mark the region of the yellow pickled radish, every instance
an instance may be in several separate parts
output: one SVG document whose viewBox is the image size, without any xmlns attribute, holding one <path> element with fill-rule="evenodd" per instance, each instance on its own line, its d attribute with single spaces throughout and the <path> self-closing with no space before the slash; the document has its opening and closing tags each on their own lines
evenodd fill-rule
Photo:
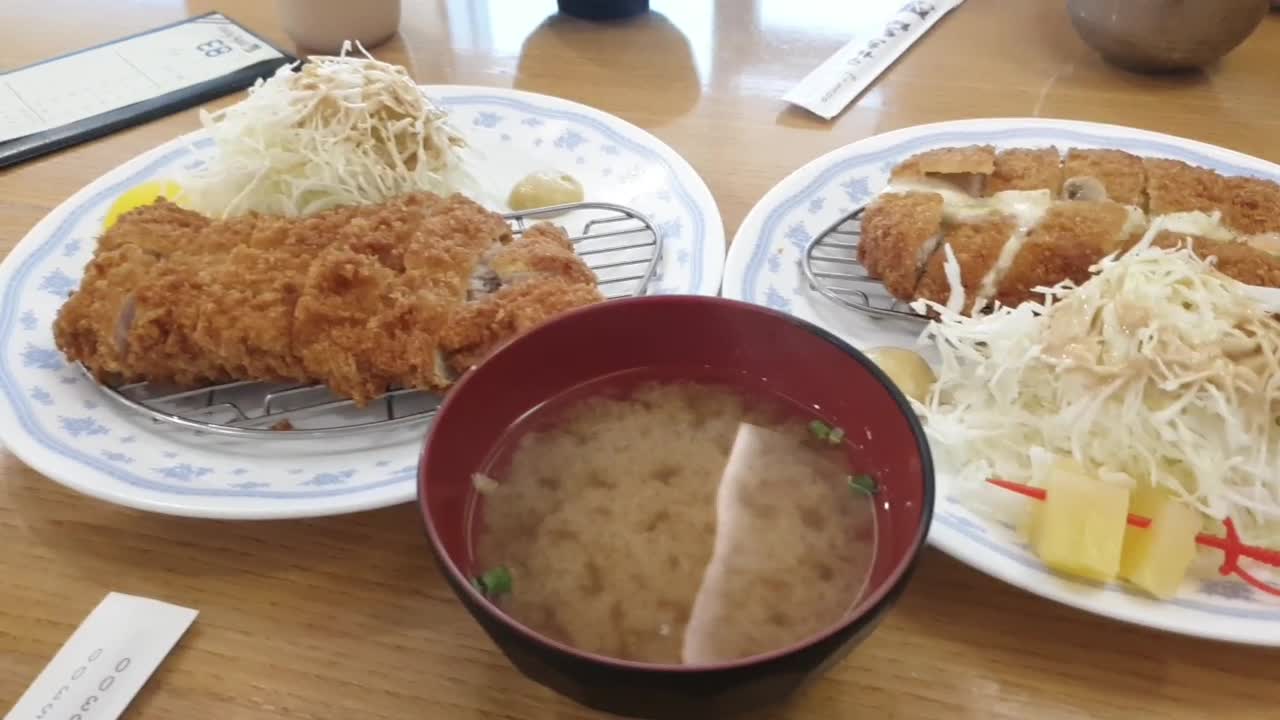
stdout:
<svg viewBox="0 0 1280 720">
<path fill-rule="evenodd" d="M 1166 492 L 1153 488 L 1140 488 L 1133 493 L 1130 505 L 1132 514 L 1149 518 L 1152 524 L 1146 528 L 1127 526 L 1119 576 L 1162 600 L 1175 595 L 1196 554 L 1196 536 L 1202 527 L 1202 519 L 1198 511 L 1178 501 Z"/>
<path fill-rule="evenodd" d="M 1041 507 L 1035 509 L 1029 527 L 1033 549 L 1046 565 L 1059 572 L 1104 581 L 1113 579 L 1119 571 L 1129 503 L 1129 492 L 1127 488 L 1103 482 L 1092 477 L 1072 461 L 1056 462 L 1045 485 L 1047 496 Z"/>
<path fill-rule="evenodd" d="M 164 198 L 181 205 L 182 189 L 179 184 L 171 180 L 149 181 L 136 186 L 121 194 L 109 208 L 103 224 L 103 231 L 111 228 L 121 215 L 137 208 L 152 204 L 159 198 Z"/>
</svg>

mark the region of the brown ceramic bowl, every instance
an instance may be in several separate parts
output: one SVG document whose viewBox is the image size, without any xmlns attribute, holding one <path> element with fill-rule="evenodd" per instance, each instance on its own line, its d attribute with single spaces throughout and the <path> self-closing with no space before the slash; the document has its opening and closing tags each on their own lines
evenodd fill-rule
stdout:
<svg viewBox="0 0 1280 720">
<path fill-rule="evenodd" d="M 1188 70 L 1204 66 L 1224 56 L 1244 41 L 1255 29 L 1268 11 L 1269 0 L 1068 0 L 1068 10 L 1073 24 L 1083 40 L 1114 64 L 1137 71 L 1154 72 Z"/>
<path fill-rule="evenodd" d="M 448 395 L 426 443 L 419 470 L 419 504 L 434 554 L 457 596 L 515 666 L 529 677 L 594 708 L 634 718 L 719 718 L 784 698 L 805 681 L 840 659 L 871 631 L 905 587 L 928 531 L 934 499 L 933 471 L 924 432 L 904 397 L 867 357 L 817 326 L 758 306 L 710 297 L 659 296 L 607 302 L 567 314 L 512 342 L 462 379 Z M 638 663 L 586 653 L 543 636 L 509 617 L 472 587 L 468 579 L 474 574 L 465 518 L 475 492 L 471 479 L 509 426 L 536 406 L 585 382 L 630 369 L 693 366 L 723 369 L 766 379 L 778 392 L 806 405 L 819 405 L 852 437 L 875 437 L 865 450 L 866 466 L 877 468 L 878 550 L 867 589 L 843 620 L 802 642 L 765 654 L 718 665 L 663 665 Z"/>
</svg>

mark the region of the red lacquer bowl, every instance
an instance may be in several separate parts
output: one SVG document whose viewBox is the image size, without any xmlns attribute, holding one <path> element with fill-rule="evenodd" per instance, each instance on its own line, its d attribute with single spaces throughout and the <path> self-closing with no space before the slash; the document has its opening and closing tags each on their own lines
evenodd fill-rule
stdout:
<svg viewBox="0 0 1280 720">
<path fill-rule="evenodd" d="M 450 392 L 429 435 L 419 469 L 419 503 L 433 550 L 453 591 L 513 664 L 529 677 L 591 707 L 635 718 L 717 718 L 784 698 L 806 680 L 833 664 L 868 634 L 903 590 L 927 534 L 934 501 L 934 477 L 924 432 L 904 397 L 868 358 L 829 333 L 809 323 L 758 306 L 716 298 L 685 296 L 658 296 L 607 302 L 566 314 L 513 341 L 461 380 Z M 470 558 L 465 510 L 474 492 L 471 475 L 479 470 L 505 430 L 527 412 L 555 396 L 585 382 L 627 369 L 706 366 L 763 379 L 777 392 L 807 406 L 818 406 L 853 438 L 868 438 L 862 458 L 878 479 L 878 549 L 868 589 L 846 619 L 796 645 L 730 663 L 693 666 L 643 664 L 585 653 L 545 637 L 511 619 L 472 587 L 467 576 Z"/>
</svg>

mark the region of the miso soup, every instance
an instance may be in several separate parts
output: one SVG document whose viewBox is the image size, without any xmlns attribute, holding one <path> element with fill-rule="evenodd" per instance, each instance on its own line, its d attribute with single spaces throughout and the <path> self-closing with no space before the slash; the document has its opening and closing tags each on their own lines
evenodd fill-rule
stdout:
<svg viewBox="0 0 1280 720">
<path fill-rule="evenodd" d="M 875 479 L 858 470 L 855 445 L 811 411 L 771 393 L 760 383 L 667 379 L 655 371 L 624 374 L 581 386 L 530 413 L 512 428 L 475 477 L 478 492 L 471 517 L 473 565 L 477 586 L 518 622 L 554 639 L 587 652 L 640 662 L 698 664 L 731 660 L 787 647 L 837 623 L 852 609 L 865 587 L 873 563 L 876 542 Z"/>
</svg>

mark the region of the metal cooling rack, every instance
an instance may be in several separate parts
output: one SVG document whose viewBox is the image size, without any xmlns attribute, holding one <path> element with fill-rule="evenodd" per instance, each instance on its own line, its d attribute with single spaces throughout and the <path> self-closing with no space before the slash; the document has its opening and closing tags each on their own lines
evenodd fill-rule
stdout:
<svg viewBox="0 0 1280 720">
<path fill-rule="evenodd" d="M 104 388 L 108 397 L 158 423 L 228 437 L 312 438 L 391 428 L 426 421 L 436 413 L 441 397 L 436 394 L 407 389 L 392 390 L 362 408 L 319 385 L 287 385 L 244 381 L 184 390 L 144 382 Z M 564 227 L 581 227 L 581 231 L 569 237 L 578 254 L 597 275 L 600 289 L 608 300 L 644 294 L 662 257 L 662 238 L 650 219 L 633 209 L 608 203 L 588 202 L 562 205 L 505 215 L 515 235 L 520 235 L 532 221 L 554 219 Z"/>
<path fill-rule="evenodd" d="M 811 287 L 829 299 L 845 307 L 876 317 L 893 317 L 927 321 L 927 317 L 914 311 L 905 303 L 889 294 L 880 281 L 870 276 L 857 259 L 857 249 L 861 234 L 861 218 L 865 209 L 865 205 L 841 218 L 813 237 L 805 247 L 800 264 Z"/>
</svg>

